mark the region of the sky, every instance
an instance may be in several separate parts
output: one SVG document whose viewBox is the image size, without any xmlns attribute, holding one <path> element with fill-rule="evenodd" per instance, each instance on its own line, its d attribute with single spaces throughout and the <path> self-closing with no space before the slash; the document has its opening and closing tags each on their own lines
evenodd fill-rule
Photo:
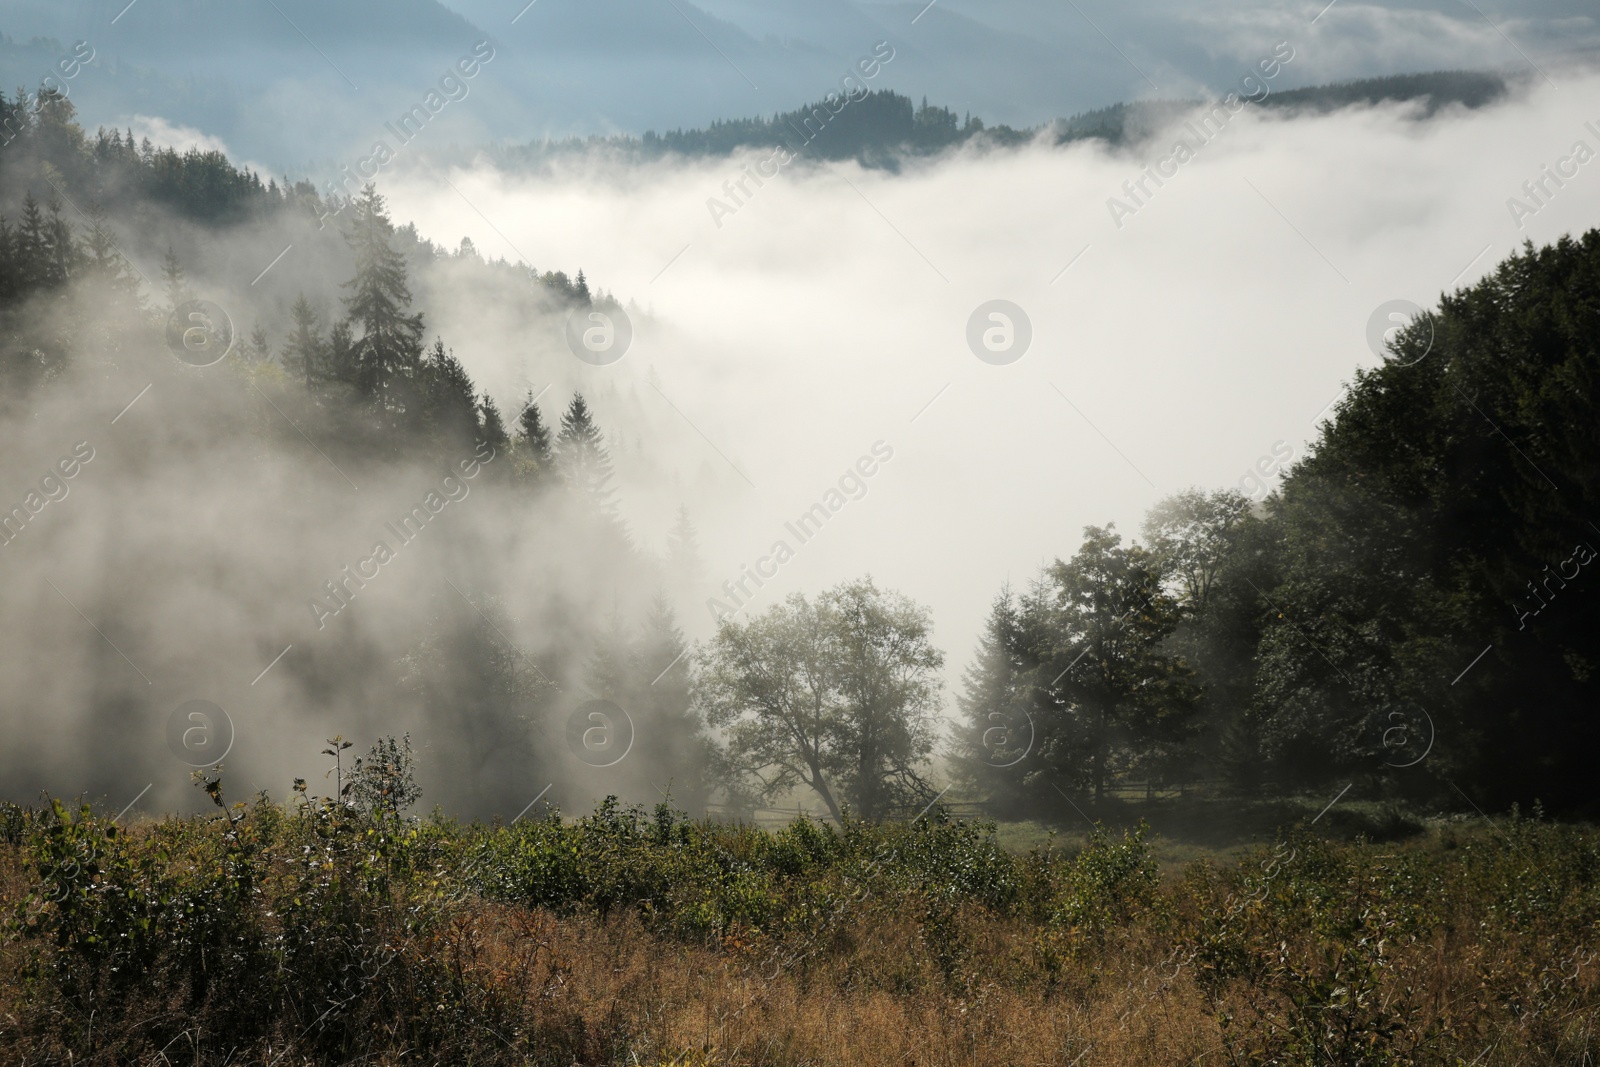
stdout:
<svg viewBox="0 0 1600 1067">
<path fill-rule="evenodd" d="M 352 0 L 333 6 L 309 0 L 216 4 L 198 0 L 63 0 L 53 4 L 0 0 L 0 27 L 14 43 L 0 48 L 0 73 L 9 85 L 36 85 L 74 41 L 85 40 L 99 61 L 65 84 L 90 123 L 129 127 L 155 119 L 225 143 L 233 154 L 275 173 L 334 170 L 421 97 L 450 65 L 485 40 L 496 51 L 466 100 L 441 117 L 430 142 L 465 153 L 484 141 L 523 142 L 550 136 L 645 132 L 790 109 L 818 99 L 881 40 L 896 50 L 876 84 L 998 122 L 1027 127 L 1131 98 L 1188 98 L 1226 89 L 1282 40 L 1301 52 L 1286 86 L 1436 69 L 1491 68 L 1524 71 L 1596 52 L 1600 21 L 1582 0 L 1389 2 L 1269 0 L 1123 5 L 1106 0 L 874 3 L 863 0 L 536 0 Z M 27 45 L 37 35 L 58 42 Z"/>
</svg>

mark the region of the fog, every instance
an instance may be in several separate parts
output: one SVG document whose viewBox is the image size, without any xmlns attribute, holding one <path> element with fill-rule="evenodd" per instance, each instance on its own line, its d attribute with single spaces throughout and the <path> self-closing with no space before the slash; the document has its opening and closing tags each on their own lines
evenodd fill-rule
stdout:
<svg viewBox="0 0 1600 1067">
<path fill-rule="evenodd" d="M 1600 164 L 1586 164 L 1533 215 L 1514 219 L 1506 201 L 1561 157 L 1580 139 L 1597 146 L 1594 74 L 1562 73 L 1558 90 L 1538 80 L 1505 105 L 1418 122 L 1406 106 L 1288 119 L 1247 106 L 1131 214 L 1114 219 L 1107 201 L 1172 149 L 1171 130 L 1126 153 L 1092 144 L 951 156 L 895 174 L 796 161 L 726 215 L 706 203 L 766 156 L 616 170 L 578 165 L 535 179 L 464 162 L 444 175 L 409 173 L 383 183 L 397 214 L 447 245 L 467 234 L 484 252 L 573 265 L 652 311 L 623 361 L 607 368 L 567 368 L 589 383 L 636 389 L 661 420 L 693 425 L 680 466 L 710 465 L 724 477 L 686 501 L 700 527 L 715 588 L 785 539 L 796 555 L 750 599 L 750 610 L 866 572 L 931 606 L 954 684 L 996 590 L 1075 550 L 1083 525 L 1113 520 L 1130 535 L 1151 503 L 1186 486 L 1236 486 L 1280 441 L 1299 456 L 1356 368 L 1379 361 L 1366 342 L 1369 317 L 1390 299 L 1434 307 L 1441 293 L 1470 284 L 1525 240 L 1543 243 L 1594 224 Z M 507 338 L 476 336 L 474 313 L 439 304 L 434 318 L 475 377 L 500 390 L 528 370 Z M 1021 306 L 1033 324 L 1032 347 L 1010 366 L 981 363 L 966 344 L 967 319 L 979 304 L 999 297 Z M 783 530 L 880 439 L 894 457 L 804 546 Z M 646 485 L 625 495 L 645 540 L 664 530 L 677 500 Z M 702 602 L 684 621 L 703 635 L 713 616 Z M 650 367 L 660 375 L 660 395 L 643 381 Z"/>
<path fill-rule="evenodd" d="M 621 509 L 638 546 L 657 554 L 680 504 L 699 527 L 708 580 L 679 598 L 680 622 L 692 638 L 712 631 L 714 599 L 743 616 L 865 573 L 930 607 L 953 690 L 995 593 L 1076 549 L 1083 525 L 1111 521 L 1130 534 L 1149 505 L 1180 488 L 1234 486 L 1276 448 L 1299 456 L 1355 369 L 1380 360 L 1367 341 L 1372 314 L 1391 299 L 1431 306 L 1526 240 L 1544 243 L 1595 221 L 1600 165 L 1589 158 L 1539 207 L 1521 188 L 1584 143 L 1600 147 L 1600 77 L 1561 70 L 1558 88 L 1538 78 L 1501 106 L 1419 120 L 1404 106 L 1294 118 L 1245 106 L 1205 142 L 1175 129 L 1122 152 L 1094 144 L 955 154 L 890 172 L 798 160 L 759 183 L 741 176 L 767 156 L 630 166 L 574 157 L 539 175 L 505 173 L 468 158 L 443 171 L 393 169 L 378 178 L 394 219 L 451 248 L 467 237 L 486 255 L 586 275 L 632 308 L 633 344 L 617 364 L 590 367 L 566 350 L 563 318 L 467 258 L 439 263 L 414 281 L 427 320 L 511 419 L 531 390 L 552 422 L 576 389 L 590 397 L 617 460 Z M 319 775 L 321 738 L 414 732 L 429 801 L 508 816 L 544 790 L 570 810 L 615 787 L 645 799 L 671 775 L 646 752 L 608 775 L 579 767 L 548 742 L 564 708 L 547 687 L 572 616 L 636 615 L 661 583 L 649 568 L 605 569 L 565 516 L 492 491 L 457 466 L 333 462 L 300 433 L 316 412 L 275 409 L 245 375 L 185 366 L 162 351 L 102 355 L 5 416 L 20 447 L 2 465 L 8 508 L 81 441 L 94 455 L 3 551 L 7 744 L 0 770 L 10 795 L 86 790 L 116 809 L 137 797 L 148 810 L 195 803 L 165 742 L 172 714 L 186 700 L 216 701 L 233 720 L 232 797 L 262 787 L 282 799 L 292 778 Z M 158 241 L 178 243 L 203 294 L 228 304 L 241 331 L 258 318 L 281 340 L 295 291 L 336 295 L 340 264 L 311 252 L 340 244 L 307 216 L 296 256 L 263 273 L 282 241 L 244 226 L 222 242 L 149 214 L 122 234 L 131 259 L 154 280 Z M 980 360 L 966 340 L 975 308 L 994 299 L 1019 305 L 1032 325 L 1030 347 L 1006 366 Z M 384 539 L 395 553 L 337 616 L 319 619 L 308 603 Z M 391 540 L 384 530 L 434 491 L 449 499 L 414 543 Z M 450 654 L 464 640 L 500 649 L 496 678 L 459 677 Z M 1126 192 L 1182 135 L 1196 150 L 1159 184 Z M 788 527 L 820 502 L 828 517 L 803 540 Z M 764 571 L 779 540 L 793 555 L 759 584 L 743 575 Z M 1513 217 L 1511 196 L 1538 210 Z"/>
</svg>

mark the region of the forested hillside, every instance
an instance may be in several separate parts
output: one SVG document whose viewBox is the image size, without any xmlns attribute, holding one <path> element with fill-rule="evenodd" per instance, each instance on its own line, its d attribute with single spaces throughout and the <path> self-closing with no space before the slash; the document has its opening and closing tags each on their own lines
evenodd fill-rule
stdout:
<svg viewBox="0 0 1600 1067">
<path fill-rule="evenodd" d="M 412 298 L 413 279 L 467 276 L 487 290 L 515 292 L 517 313 L 558 339 L 567 312 L 618 307 L 583 278 L 484 261 L 468 248 L 450 255 L 390 222 L 383 198 L 369 187 L 353 198 L 324 200 L 306 183 L 263 182 L 215 153 L 175 153 L 104 130 L 86 138 L 65 99 L 49 94 L 3 107 L 19 133 L 0 149 L 0 185 L 10 194 L 0 232 L 0 368 L 17 478 L 62 435 L 99 419 L 93 472 L 131 493 L 114 544 L 85 548 L 84 565 L 110 575 L 89 603 L 107 634 L 137 626 L 153 658 L 195 687 L 239 649 L 212 664 L 181 651 L 155 652 L 161 634 L 135 602 L 178 607 L 197 575 L 195 557 L 168 551 L 176 528 L 157 496 L 205 492 L 213 498 L 196 550 L 251 606 L 245 647 L 276 628 L 306 650 L 273 667 L 291 707 L 342 707 L 345 720 L 398 733 L 412 714 L 425 721 L 440 800 L 461 811 L 504 811 L 534 775 L 565 793 L 560 753 L 533 740 L 572 691 L 626 702 L 641 742 L 634 763 L 661 761 L 649 775 L 698 810 L 710 790 L 708 750 L 689 707 L 686 675 L 659 678 L 685 651 L 669 596 L 695 564 L 693 527 L 684 515 L 664 551 L 639 544 L 616 511 L 612 447 L 583 394 L 534 401 L 531 388 L 510 411 L 477 386 Z M 79 501 L 41 513 L 59 488 L 53 474 L 42 489 L 12 503 L 3 544 L 13 568 L 42 558 L 52 535 L 70 552 L 75 526 L 46 535 L 31 526 L 84 518 Z M 103 644 L 91 655 L 91 721 L 116 713 L 155 715 L 128 660 Z M 392 570 L 390 556 L 428 550 L 454 560 L 384 582 L 423 581 L 401 617 L 359 609 L 375 569 Z M 487 499 L 467 506 L 483 518 L 405 549 L 418 485 L 434 488 L 419 522 L 475 489 Z M 502 532 L 531 547 L 524 564 L 540 614 L 518 630 L 505 607 Z M 88 759 L 82 772 L 100 782 L 162 757 L 138 748 Z M 0 759 L 12 784 L 45 774 L 48 758 L 8 745 Z M 297 254 L 287 267 L 240 274 L 239 250 L 256 246 Z M 210 612 L 170 617 L 166 625 L 212 640 L 229 627 Z M 385 551 L 337 573 L 354 548 L 365 552 L 386 518 Z M 197 294 L 221 311 L 193 327 Z M 535 645 L 509 639 L 507 633 L 538 633 Z M 327 538 L 344 521 L 356 522 L 337 542 Z M 167 415 L 142 421 L 154 403 Z"/>
<path fill-rule="evenodd" d="M 391 221 L 376 191 L 326 202 L 306 183 L 263 182 L 215 154 L 162 151 L 107 130 L 86 138 L 66 101 L 50 95 L 5 107 L 24 130 L 0 151 L 5 188 L 18 194 L 1 234 L 6 411 L 18 420 L 61 393 L 103 397 L 113 412 L 147 382 L 174 308 L 187 302 L 195 272 L 169 249 L 156 269 L 138 270 L 124 249 L 152 253 L 152 228 L 175 220 L 216 244 L 243 240 L 253 226 L 306 245 L 303 260 L 273 279 L 279 299 L 260 302 L 227 367 L 243 391 L 164 363 L 160 381 L 210 413 L 179 440 L 150 438 L 137 466 L 224 432 L 253 449 L 299 450 L 298 468 L 355 484 L 409 464 L 439 467 L 481 447 L 496 457 L 483 484 L 537 532 L 521 544 L 559 577 L 540 597 L 540 647 L 509 644 L 491 610 L 498 576 L 480 573 L 482 599 L 435 586 L 435 613 L 393 641 L 347 629 L 337 650 L 285 668 L 299 700 L 368 717 L 389 700 L 457 726 L 441 765 L 474 770 L 447 800 L 497 809 L 528 776 L 562 777 L 529 738 L 574 687 L 626 702 L 649 723 L 652 776 L 695 805 L 813 793 L 831 810 L 885 815 L 926 802 L 946 750 L 970 795 L 1014 814 L 1064 811 L 1072 795 L 1099 802 L 1113 781 L 1194 782 L 1271 795 L 1351 782 L 1361 794 L 1486 807 L 1536 799 L 1564 812 L 1587 808 L 1598 626 L 1585 568 L 1594 557 L 1597 443 L 1592 416 L 1600 318 L 1600 232 L 1527 249 L 1399 335 L 1386 364 L 1359 374 L 1279 491 L 1255 506 L 1237 491 L 1190 490 L 1155 507 L 1137 537 L 1096 526 L 1025 589 L 1001 591 L 959 705 L 965 723 L 946 744 L 925 610 L 866 581 L 726 623 L 698 656 L 688 655 L 673 609 L 700 602 L 692 523 L 683 518 L 664 554 L 641 547 L 619 517 L 607 438 L 581 394 L 553 412 L 529 396 L 508 412 L 474 383 L 412 299 L 411 278 L 447 262 L 519 280 L 532 315 L 618 306 L 585 280 L 442 251 Z M 764 677 L 802 676 L 830 658 L 847 663 L 818 683 L 834 718 L 798 739 L 782 726 L 794 708 L 763 695 Z M 885 671 L 900 679 L 891 698 L 869 697 Z M 226 282 L 245 302 L 255 282 Z"/>
<path fill-rule="evenodd" d="M 703 156 L 782 146 L 795 155 L 817 160 L 856 159 L 871 166 L 894 166 L 900 161 L 970 143 L 984 147 L 1016 146 L 1042 136 L 1058 145 L 1094 138 L 1116 145 L 1137 143 L 1200 106 L 1204 100 L 1163 99 L 1117 104 L 1080 113 L 1039 127 L 1018 129 L 1002 124 L 986 125 L 983 118 L 885 90 L 869 90 L 852 97 L 834 95 L 791 111 L 713 123 L 706 128 L 647 132 L 640 137 L 620 136 L 538 142 L 494 148 L 490 155 L 505 166 L 528 165 L 561 154 L 597 150 L 644 159 L 668 155 Z M 1477 109 L 1503 98 L 1509 90 L 1507 79 L 1492 72 L 1444 71 L 1351 81 L 1290 90 L 1276 90 L 1257 80 L 1244 90 L 1256 104 L 1286 111 L 1329 111 L 1344 107 L 1411 102 L 1426 116 L 1453 105 Z"/>
<path fill-rule="evenodd" d="M 1270 792 L 1349 783 L 1378 795 L 1493 808 L 1537 798 L 1564 811 L 1594 810 L 1589 764 L 1600 738 L 1594 715 L 1600 647 L 1600 604 L 1589 567 L 1599 546 L 1600 440 L 1594 415 L 1600 360 L 1600 230 L 1541 248 L 1528 247 L 1474 286 L 1442 297 L 1438 310 L 1399 334 L 1384 365 L 1358 374 L 1308 452 L 1260 506 L 1236 490 L 1188 491 L 1154 508 L 1133 540 L 1110 527 L 1087 529 L 1082 545 L 1024 589 L 1001 591 L 964 694 L 968 779 L 1013 810 L 1063 806 L 1057 785 L 1067 780 L 1094 796 L 1119 772 L 1166 781 L 1221 779 L 1237 790 Z M 1006 752 L 1032 739 L 1032 755 L 1007 767 Z"/>
</svg>

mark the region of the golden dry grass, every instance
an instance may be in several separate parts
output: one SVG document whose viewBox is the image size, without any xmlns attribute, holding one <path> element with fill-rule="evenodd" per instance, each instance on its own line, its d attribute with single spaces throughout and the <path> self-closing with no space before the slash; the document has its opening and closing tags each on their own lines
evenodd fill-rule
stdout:
<svg viewBox="0 0 1600 1067">
<path fill-rule="evenodd" d="M 38 942 L 0 945 L 0 1064 L 493 1064 L 775 1067 L 1006 1067 L 1232 1064 L 1542 1067 L 1596 1063 L 1600 994 L 1595 965 L 1600 943 L 1600 835 L 1531 823 L 1507 838 L 1440 832 L 1403 845 L 1332 844 L 1301 836 L 1240 866 L 1196 863 L 1141 882 L 1135 844 L 1112 844 L 1035 872 L 1031 900 L 1000 908 L 936 881 L 884 868 L 881 883 L 823 864 L 771 889 L 784 911 L 760 925 L 735 920 L 693 933 L 675 925 L 669 907 L 689 907 L 687 895 L 612 907 L 538 907 L 466 892 L 419 925 L 379 918 L 373 945 L 386 962 L 368 986 L 382 1009 L 354 1017 L 335 1043 L 307 1041 L 306 1015 L 271 1019 L 253 1041 L 237 1042 L 215 1001 L 193 1001 L 193 983 L 155 977 L 101 1016 L 90 1039 L 66 995 L 21 975 Z M 34 884 L 22 847 L 0 844 L 0 902 L 10 911 Z M 858 889 L 812 923 L 791 921 L 822 884 Z M 264 894 L 283 903 L 290 881 L 268 881 Z M 316 953 L 292 959 L 301 969 L 317 965 Z M 749 837 L 720 839 L 722 848 L 749 845 Z M 274 915 L 273 937 L 291 928 Z"/>
</svg>

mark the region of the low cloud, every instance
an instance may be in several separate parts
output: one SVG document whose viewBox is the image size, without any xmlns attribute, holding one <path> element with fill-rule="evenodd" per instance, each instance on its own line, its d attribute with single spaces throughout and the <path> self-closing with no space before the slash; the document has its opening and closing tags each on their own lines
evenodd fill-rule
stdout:
<svg viewBox="0 0 1600 1067">
<path fill-rule="evenodd" d="M 711 491 L 689 494 L 716 576 L 736 573 L 868 439 L 892 438 L 897 455 L 866 501 L 763 586 L 751 608 L 865 572 L 933 606 L 938 638 L 959 672 L 994 590 L 1075 549 L 1082 525 L 1113 520 L 1130 533 L 1149 504 L 1187 485 L 1230 486 L 1273 450 L 1299 455 L 1355 368 L 1376 361 L 1364 338 L 1374 308 L 1397 298 L 1432 307 L 1442 292 L 1473 282 L 1525 239 L 1546 242 L 1596 223 L 1600 180 L 1586 169 L 1519 229 L 1505 205 L 1542 163 L 1564 154 L 1599 114 L 1595 75 L 1566 73 L 1560 91 L 1536 81 L 1502 105 L 1420 121 L 1406 104 L 1297 118 L 1249 107 L 1119 230 L 1107 206 L 1127 178 L 1170 151 L 1177 125 L 1124 152 L 1093 144 L 957 154 L 891 174 L 847 164 L 786 167 L 719 230 L 704 210 L 729 173 L 762 157 L 657 163 L 624 168 L 577 158 L 535 177 L 464 164 L 446 174 L 403 173 L 385 185 L 398 214 L 449 246 L 467 234 L 485 253 L 576 264 L 652 312 L 626 359 L 609 368 L 566 368 L 484 329 L 470 298 L 432 309 L 473 375 L 494 383 L 578 373 L 589 387 L 637 391 L 685 436 L 680 466 L 718 471 Z M 1032 347 L 1017 363 L 994 367 L 975 358 L 964 337 L 969 314 L 989 299 L 1014 301 L 1031 319 Z M 665 530 L 676 495 L 644 487 L 633 495 L 633 518 L 644 532 Z M 652 366 L 675 412 L 642 384 Z"/>
</svg>

